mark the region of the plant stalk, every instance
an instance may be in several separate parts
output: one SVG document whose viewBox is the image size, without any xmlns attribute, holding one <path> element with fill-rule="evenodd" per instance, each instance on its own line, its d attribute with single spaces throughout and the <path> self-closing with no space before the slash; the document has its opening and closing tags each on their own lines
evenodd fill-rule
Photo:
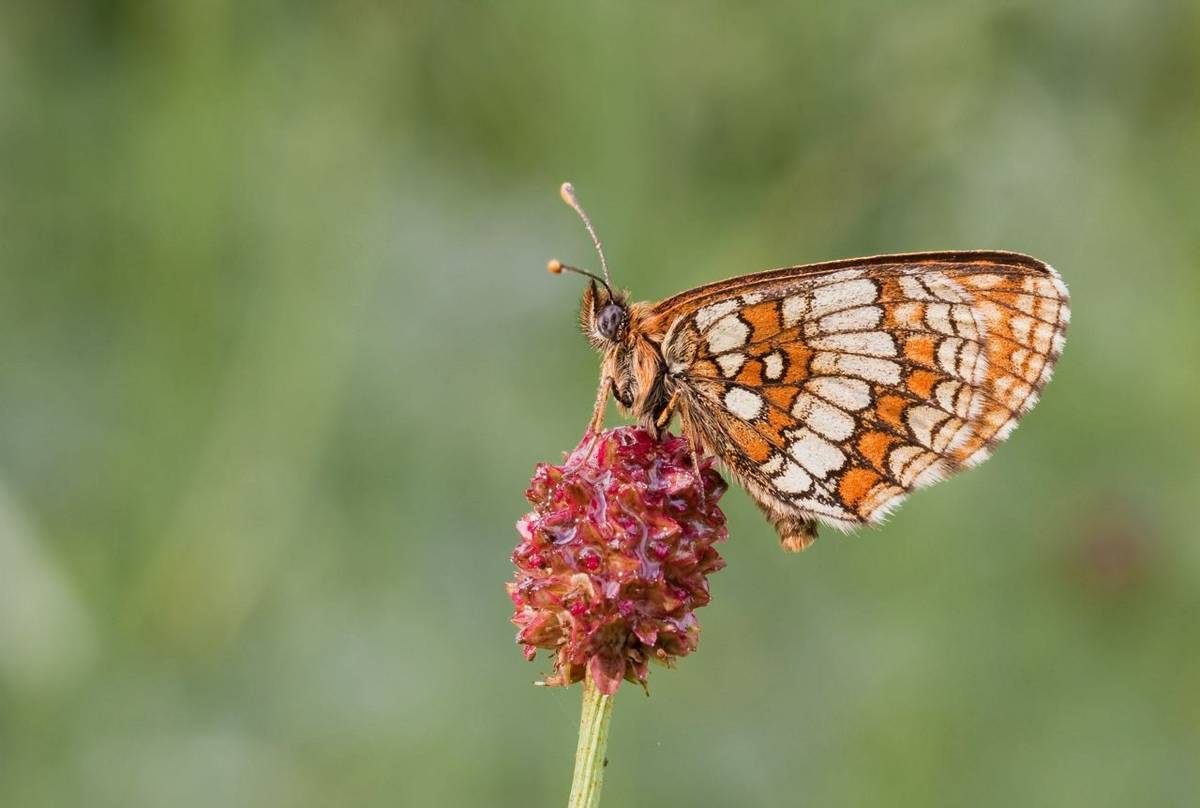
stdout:
<svg viewBox="0 0 1200 808">
<path fill-rule="evenodd" d="M 603 695 L 596 686 L 589 672 L 583 682 L 582 707 L 573 781 L 567 808 L 595 808 L 599 805 L 604 772 L 606 764 L 605 752 L 607 747 L 609 723 L 611 719 L 613 696 Z"/>
</svg>

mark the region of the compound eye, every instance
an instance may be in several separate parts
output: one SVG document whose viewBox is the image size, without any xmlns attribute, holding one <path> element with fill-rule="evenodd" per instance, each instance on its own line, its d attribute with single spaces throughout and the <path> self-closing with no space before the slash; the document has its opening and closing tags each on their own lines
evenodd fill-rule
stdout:
<svg viewBox="0 0 1200 808">
<path fill-rule="evenodd" d="M 624 324 L 626 314 L 623 308 L 616 304 L 611 303 L 604 306 L 600 311 L 596 322 L 599 333 L 607 339 L 614 340 Z"/>
</svg>

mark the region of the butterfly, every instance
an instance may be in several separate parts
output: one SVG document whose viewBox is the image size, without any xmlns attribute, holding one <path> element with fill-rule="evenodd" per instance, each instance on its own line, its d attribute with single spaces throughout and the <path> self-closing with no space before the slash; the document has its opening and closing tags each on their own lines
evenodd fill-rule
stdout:
<svg viewBox="0 0 1200 808">
<path fill-rule="evenodd" d="M 635 302 L 611 285 L 602 246 L 570 183 L 562 184 L 561 196 L 581 217 L 600 257 L 603 276 L 551 260 L 550 272 L 572 271 L 590 278 L 581 300 L 580 325 L 602 357 L 600 383 L 589 431 L 599 433 L 608 397 L 657 435 L 676 417 L 694 449 L 718 457 L 775 526 L 784 550 L 801 551 L 816 539 L 818 521 L 844 530 L 879 522 L 911 492 L 985 460 L 1037 401 L 1061 353 L 1070 312 L 1067 289 L 1053 267 L 1027 255 L 997 251 L 952 251 L 871 256 L 770 270 L 700 286 L 656 303 Z"/>
</svg>

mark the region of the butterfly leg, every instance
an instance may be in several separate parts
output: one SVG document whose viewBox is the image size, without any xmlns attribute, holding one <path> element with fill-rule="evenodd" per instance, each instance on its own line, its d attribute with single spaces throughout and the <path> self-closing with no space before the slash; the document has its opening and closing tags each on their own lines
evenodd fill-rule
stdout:
<svg viewBox="0 0 1200 808">
<path fill-rule="evenodd" d="M 698 431 L 692 424 L 688 408 L 684 406 L 679 408 L 681 435 L 687 440 L 691 453 L 693 469 L 699 488 L 701 506 L 706 508 L 706 497 L 700 465 L 700 461 L 704 451 Z M 676 405 L 680 390 L 676 390 L 673 394 L 664 413 L 669 413 Z M 667 420 L 671 417 L 667 414 Z"/>
<path fill-rule="evenodd" d="M 667 403 L 659 415 L 655 422 L 655 429 L 660 431 L 666 427 L 669 423 L 674 414 L 681 390 L 676 389 L 671 395 Z"/>
<path fill-rule="evenodd" d="M 700 456 L 701 452 L 700 448 L 689 441 L 692 457 L 693 470 L 699 485 L 700 502 L 701 508 L 706 507 L 706 491 L 700 467 Z"/>
<path fill-rule="evenodd" d="M 611 390 L 611 386 L 612 382 L 610 377 L 604 376 L 601 381 L 597 394 L 592 417 L 588 429 L 588 433 L 594 435 L 598 435 L 602 428 L 608 396 Z"/>
</svg>

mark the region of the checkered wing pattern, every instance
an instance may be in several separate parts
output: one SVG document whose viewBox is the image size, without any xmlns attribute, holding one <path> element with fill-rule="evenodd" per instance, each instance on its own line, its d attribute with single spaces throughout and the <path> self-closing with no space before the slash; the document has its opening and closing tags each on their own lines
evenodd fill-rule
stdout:
<svg viewBox="0 0 1200 808">
<path fill-rule="evenodd" d="M 668 377 L 683 396 L 683 416 L 765 507 L 846 527 L 879 520 L 914 488 L 933 483 L 966 466 L 981 462 L 1034 404 L 1060 353 L 1069 314 L 1066 289 L 1053 269 L 1036 259 L 1011 253 L 936 253 L 870 258 L 770 271 L 700 288 L 658 304 L 655 310 L 665 333 L 662 346 Z"/>
</svg>

